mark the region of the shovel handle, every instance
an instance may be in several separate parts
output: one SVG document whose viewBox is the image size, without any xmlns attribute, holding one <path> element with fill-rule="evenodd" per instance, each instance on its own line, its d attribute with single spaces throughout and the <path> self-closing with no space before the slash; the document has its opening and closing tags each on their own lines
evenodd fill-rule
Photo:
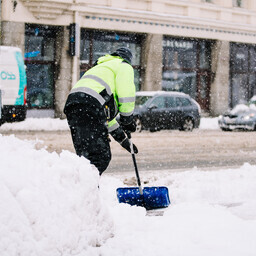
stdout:
<svg viewBox="0 0 256 256">
<path fill-rule="evenodd" d="M 131 133 L 129 132 L 127 132 L 127 136 L 130 142 L 131 152 L 132 157 L 135 170 L 137 181 L 139 188 L 140 195 L 143 195 L 142 186 L 141 188 L 141 183 L 140 179 L 137 165 L 134 151 L 133 146 L 133 144 L 131 140 Z"/>
</svg>

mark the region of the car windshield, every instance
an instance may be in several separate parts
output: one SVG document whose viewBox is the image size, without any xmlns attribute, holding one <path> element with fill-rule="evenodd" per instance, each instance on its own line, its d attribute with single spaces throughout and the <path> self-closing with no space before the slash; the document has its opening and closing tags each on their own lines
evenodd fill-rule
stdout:
<svg viewBox="0 0 256 256">
<path fill-rule="evenodd" d="M 136 96 L 135 106 L 136 105 L 137 106 L 141 106 L 145 104 L 148 100 L 149 99 L 153 97 L 151 96 Z"/>
</svg>

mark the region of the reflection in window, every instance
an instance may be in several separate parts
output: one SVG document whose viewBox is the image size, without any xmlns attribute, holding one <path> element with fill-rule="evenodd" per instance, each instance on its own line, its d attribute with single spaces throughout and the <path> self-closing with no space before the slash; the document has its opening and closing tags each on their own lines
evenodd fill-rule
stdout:
<svg viewBox="0 0 256 256">
<path fill-rule="evenodd" d="M 231 49 L 231 67 L 232 71 L 248 71 L 248 49 L 246 45 L 237 45 L 235 43 Z"/>
<path fill-rule="evenodd" d="M 196 73 L 195 71 L 191 72 L 173 71 L 164 71 L 163 73 L 162 82 L 162 86 L 163 90 L 170 91 L 176 91 L 183 92 L 190 95 L 194 98 L 196 95 Z"/>
<path fill-rule="evenodd" d="M 52 89 L 53 81 L 53 74 L 52 69 L 50 64 L 48 65 L 27 64 L 27 74 L 28 82 L 27 101 L 28 107 L 50 108 L 53 107 L 53 87 Z"/>
</svg>

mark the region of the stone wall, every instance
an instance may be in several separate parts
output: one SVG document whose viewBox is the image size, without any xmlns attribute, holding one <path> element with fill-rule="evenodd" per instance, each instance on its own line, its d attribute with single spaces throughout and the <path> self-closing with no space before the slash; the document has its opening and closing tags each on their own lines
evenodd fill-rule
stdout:
<svg viewBox="0 0 256 256">
<path fill-rule="evenodd" d="M 2 45 L 19 47 L 22 51 L 24 54 L 25 46 L 25 24 L 23 23 L 6 21 L 2 21 L 1 24 L 1 33 L 0 44 Z"/>
<path fill-rule="evenodd" d="M 230 46 L 229 42 L 225 41 L 216 41 L 212 48 L 212 67 L 213 77 L 211 86 L 210 103 L 210 111 L 212 116 L 216 116 L 222 114 L 228 109 L 229 105 L 229 70 L 230 50 Z"/>
<path fill-rule="evenodd" d="M 142 83 L 141 90 L 145 90 L 149 91 L 154 90 L 161 90 L 162 88 L 161 81 L 162 83 L 162 38 L 163 40 L 162 35 L 154 34 L 148 34 L 145 39 L 145 40 L 142 45 L 142 66 L 143 70 Z"/>
<path fill-rule="evenodd" d="M 68 53 L 69 45 L 69 31 L 66 27 L 62 27 L 58 34 L 57 33 L 56 44 L 56 62 L 55 87 L 55 117 L 61 118 L 65 118 L 65 114 L 64 116 L 63 110 L 67 97 L 72 86 L 72 79 L 71 75 L 72 67 L 72 59 L 69 55 Z"/>
</svg>

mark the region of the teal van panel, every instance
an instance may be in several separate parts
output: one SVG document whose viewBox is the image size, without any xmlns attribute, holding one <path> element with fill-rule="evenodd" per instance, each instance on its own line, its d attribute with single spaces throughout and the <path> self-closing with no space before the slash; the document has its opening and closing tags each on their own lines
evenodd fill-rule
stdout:
<svg viewBox="0 0 256 256">
<path fill-rule="evenodd" d="M 15 52 L 15 57 L 18 65 L 19 75 L 19 87 L 18 96 L 16 100 L 14 105 L 24 105 L 24 90 L 27 84 L 27 80 L 26 75 L 24 63 L 22 56 L 20 52 Z"/>
</svg>

